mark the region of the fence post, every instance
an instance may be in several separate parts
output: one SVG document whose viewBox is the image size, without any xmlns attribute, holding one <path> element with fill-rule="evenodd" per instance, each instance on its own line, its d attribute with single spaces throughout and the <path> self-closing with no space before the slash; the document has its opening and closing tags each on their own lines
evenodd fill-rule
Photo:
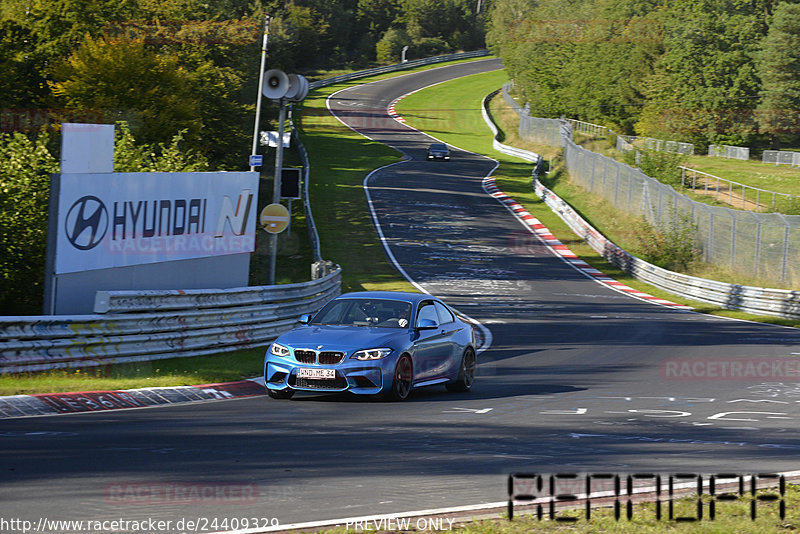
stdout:
<svg viewBox="0 0 800 534">
<path fill-rule="evenodd" d="M 760 218 L 751 212 L 752 217 L 755 219 L 757 227 L 756 230 L 755 250 L 754 257 L 754 277 L 758 277 L 761 245 L 762 223 Z"/>
<path fill-rule="evenodd" d="M 781 282 L 785 282 L 788 268 L 789 240 L 790 226 L 783 214 L 777 213 L 777 214 L 785 224 L 784 241 L 784 249 L 783 254 L 782 265 Z"/>
<path fill-rule="evenodd" d="M 737 220 L 736 215 L 732 210 L 727 210 L 731 217 L 731 263 L 730 263 L 732 271 L 735 265 L 736 245 L 737 234 L 736 233 Z"/>
<path fill-rule="evenodd" d="M 709 207 L 708 209 L 710 213 L 709 233 L 707 253 L 706 256 L 706 262 L 711 263 L 711 255 L 713 250 L 714 236 L 714 229 L 715 215 L 713 210 Z"/>
<path fill-rule="evenodd" d="M 633 186 L 634 182 L 633 175 L 632 171 L 630 169 L 626 169 L 626 173 L 628 177 L 628 201 L 627 205 L 628 207 L 628 211 L 631 211 L 632 202 Z M 621 164 L 617 162 L 616 165 L 619 174 L 621 171 Z"/>
</svg>

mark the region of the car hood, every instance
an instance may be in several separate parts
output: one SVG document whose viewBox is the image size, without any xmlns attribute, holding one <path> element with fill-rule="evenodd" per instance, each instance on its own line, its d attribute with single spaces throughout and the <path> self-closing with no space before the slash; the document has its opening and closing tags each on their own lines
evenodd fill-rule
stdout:
<svg viewBox="0 0 800 534">
<path fill-rule="evenodd" d="M 409 332 L 405 329 L 343 326 L 321 325 L 311 325 L 298 328 L 282 335 L 275 341 L 279 343 L 289 345 L 295 348 L 306 348 L 317 349 L 321 344 L 323 350 L 349 351 L 372 348 L 386 347 L 397 348 L 397 344 L 409 339 Z"/>
</svg>

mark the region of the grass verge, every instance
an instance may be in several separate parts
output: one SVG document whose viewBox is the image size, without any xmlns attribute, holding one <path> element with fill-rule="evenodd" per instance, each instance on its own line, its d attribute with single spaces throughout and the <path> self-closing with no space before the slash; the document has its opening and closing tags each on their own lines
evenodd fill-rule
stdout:
<svg viewBox="0 0 800 534">
<path fill-rule="evenodd" d="M 389 263 L 371 220 L 362 186 L 363 179 L 372 169 L 401 160 L 399 153 L 379 143 L 373 142 L 350 130 L 329 114 L 324 100 L 332 93 L 348 87 L 428 69 L 477 60 L 471 59 L 430 65 L 351 81 L 313 91 L 303 103 L 301 118 L 296 120 L 311 161 L 311 205 L 320 236 L 323 257 L 343 267 L 342 291 L 369 290 L 416 290 Z M 102 366 L 94 368 L 0 375 L 0 395 L 109 390 L 187 385 L 231 381 L 260 375 L 262 371 L 264 348 L 254 348 L 215 355 Z M 292 235 L 285 232 L 280 235 L 276 278 L 279 283 L 308 280 L 310 273 L 310 251 L 302 205 L 300 201 L 293 203 Z M 251 263 L 251 284 L 262 285 L 268 266 L 268 239 L 259 234 Z M 271 178 L 266 176 L 260 184 L 260 207 L 271 202 L 272 186 Z M 287 165 L 300 165 L 292 151 L 286 151 Z"/>
<path fill-rule="evenodd" d="M 508 78 L 503 70 L 474 75 L 439 84 L 408 96 L 399 103 L 396 109 L 411 125 L 458 147 L 491 157 L 501 162 L 495 173 L 498 187 L 521 204 L 551 230 L 553 234 L 586 262 L 626 285 L 658 297 L 694 307 L 696 311 L 726 317 L 796 327 L 800 326 L 799 321 L 749 314 L 679 297 L 638 280 L 608 262 L 581 239 L 534 194 L 530 183 L 532 166 L 492 149 L 491 133 L 480 115 L 480 104 L 483 97 L 501 86 Z M 518 117 L 500 98 L 494 98 L 490 107 L 494 119 L 502 131 L 504 143 L 537 152 L 551 162 L 551 171 L 546 184 L 610 239 L 624 247 L 633 237 L 630 232 L 631 220 L 579 188 L 570 184 L 564 167 L 560 149 L 523 142 L 515 133 L 518 127 Z"/>
</svg>

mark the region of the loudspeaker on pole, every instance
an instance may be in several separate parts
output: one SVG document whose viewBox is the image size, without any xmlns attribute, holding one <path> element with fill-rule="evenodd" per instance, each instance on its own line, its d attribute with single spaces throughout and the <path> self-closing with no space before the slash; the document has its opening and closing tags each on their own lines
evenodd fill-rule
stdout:
<svg viewBox="0 0 800 534">
<path fill-rule="evenodd" d="M 273 100 L 279 100 L 284 97 L 289 90 L 290 86 L 289 78 L 286 73 L 278 69 L 270 69 L 264 73 L 263 94 L 266 98 Z"/>
</svg>

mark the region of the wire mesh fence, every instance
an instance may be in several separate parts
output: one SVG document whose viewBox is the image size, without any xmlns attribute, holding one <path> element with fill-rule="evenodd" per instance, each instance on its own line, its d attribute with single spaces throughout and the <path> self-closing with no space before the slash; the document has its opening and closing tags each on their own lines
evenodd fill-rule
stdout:
<svg viewBox="0 0 800 534">
<path fill-rule="evenodd" d="M 762 155 L 762 163 L 770 163 L 780 165 L 800 166 L 800 152 L 771 150 L 765 150 Z"/>
<path fill-rule="evenodd" d="M 657 228 L 669 231 L 688 223 L 694 226 L 697 243 L 706 262 L 724 267 L 744 275 L 756 277 L 774 284 L 800 285 L 800 215 L 785 215 L 778 213 L 758 213 L 713 206 L 696 201 L 634 168 L 608 157 L 590 151 L 574 143 L 572 139 L 572 125 L 566 120 L 531 117 L 527 109 L 516 105 L 520 118 L 519 137 L 537 143 L 563 147 L 566 164 L 572 180 L 590 192 L 600 195 L 620 210 L 642 217 Z M 504 97 L 513 100 L 504 89 Z"/>
<path fill-rule="evenodd" d="M 725 202 L 738 209 L 751 211 L 772 212 L 786 212 L 794 210 L 800 203 L 800 197 L 758 188 L 726 179 L 688 167 L 680 166 L 682 174 L 682 184 L 696 194 L 708 196 L 715 200 Z"/>
<path fill-rule="evenodd" d="M 732 159 L 749 160 L 750 154 L 750 150 L 748 147 L 744 147 L 725 145 L 709 145 L 708 156 Z"/>
</svg>

